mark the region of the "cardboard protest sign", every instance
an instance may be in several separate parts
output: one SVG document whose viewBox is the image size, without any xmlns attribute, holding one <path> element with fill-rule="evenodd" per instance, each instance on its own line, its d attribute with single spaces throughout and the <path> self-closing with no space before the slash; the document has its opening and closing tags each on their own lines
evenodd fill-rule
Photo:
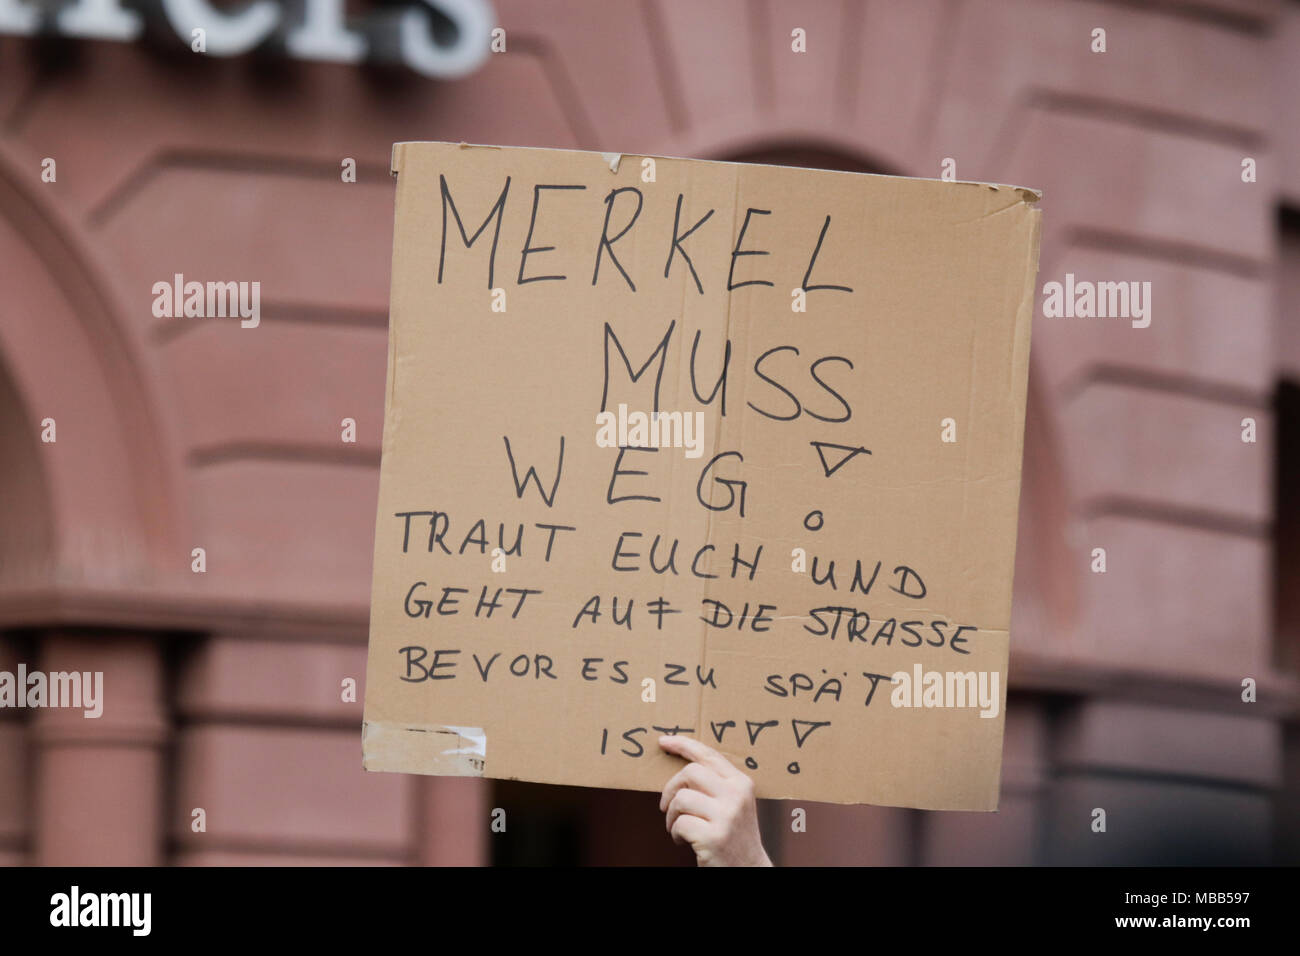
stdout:
<svg viewBox="0 0 1300 956">
<path fill-rule="evenodd" d="M 392 151 L 397 187 L 387 401 L 376 537 L 363 749 L 367 769 L 659 790 L 681 763 L 656 746 L 660 733 L 687 733 L 716 747 L 756 780 L 759 796 L 966 810 L 994 810 L 998 800 L 1013 566 L 1040 213 L 1033 190 L 813 170 L 550 150 L 402 142 Z"/>
</svg>

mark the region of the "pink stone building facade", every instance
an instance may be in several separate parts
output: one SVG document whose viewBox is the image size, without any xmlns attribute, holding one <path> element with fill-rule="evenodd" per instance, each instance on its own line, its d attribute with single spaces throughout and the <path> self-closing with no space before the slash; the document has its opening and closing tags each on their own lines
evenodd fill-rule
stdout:
<svg viewBox="0 0 1300 956">
<path fill-rule="evenodd" d="M 393 191 L 387 163 L 393 141 L 428 139 L 816 165 L 937 178 L 951 158 L 958 178 L 1030 185 L 1045 192 L 1040 284 L 1064 278 L 1152 282 L 1153 323 L 1035 318 L 1001 811 L 986 815 L 808 804 L 807 833 L 789 833 L 789 805 L 762 808 L 772 856 L 790 864 L 981 864 L 1300 861 L 1300 163 L 1300 4 L 1278 0 L 1091 2 L 1087 0 L 627 0 L 620 2 L 494 0 L 507 48 L 456 80 L 265 56 L 197 57 L 180 44 L 0 37 L 0 666 L 104 672 L 112 703 L 97 721 L 64 710 L 0 710 L 0 864 L 193 864 L 690 863 L 666 838 L 655 795 L 362 772 L 359 703 L 340 699 L 346 677 L 362 683 L 382 421 Z M 152 285 L 176 274 L 261 281 L 261 327 L 154 318 Z M 490 832 L 491 808 L 507 809 L 508 833 Z M 357 444 L 339 443 L 341 419 L 356 419 Z M 807 53 L 791 51 L 792 29 L 805 30 Z M 1092 831 L 1094 808 L 1107 810 L 1107 833 Z M 340 179 L 343 159 L 356 159 L 356 183 Z M 207 571 L 192 572 L 193 549 L 202 547 Z"/>
</svg>

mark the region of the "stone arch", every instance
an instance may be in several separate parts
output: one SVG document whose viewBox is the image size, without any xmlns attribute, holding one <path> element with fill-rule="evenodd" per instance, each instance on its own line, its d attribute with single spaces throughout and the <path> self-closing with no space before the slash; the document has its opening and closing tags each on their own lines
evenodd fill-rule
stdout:
<svg viewBox="0 0 1300 956">
<path fill-rule="evenodd" d="M 0 144 L 0 255 L 7 272 L 25 277 L 7 289 L 0 324 L 0 455 L 5 459 L 0 525 L 21 531 L 0 548 L 0 626 L 86 621 L 131 623 L 138 612 L 128 603 L 161 585 L 159 568 L 176 553 L 178 534 L 177 465 L 167 446 L 152 368 L 113 294 L 106 267 L 98 260 L 93 238 L 57 205 L 57 183 L 42 183 L 37 158 L 18 155 L 8 143 Z M 55 442 L 41 441 L 41 421 L 54 419 Z"/>
<path fill-rule="evenodd" d="M 682 155 L 730 161 L 802 166 L 890 175 L 909 175 L 906 161 L 899 155 L 841 131 L 790 129 L 764 129 L 757 127 L 741 135 L 716 135 L 711 133 L 691 138 L 692 150 Z"/>
</svg>

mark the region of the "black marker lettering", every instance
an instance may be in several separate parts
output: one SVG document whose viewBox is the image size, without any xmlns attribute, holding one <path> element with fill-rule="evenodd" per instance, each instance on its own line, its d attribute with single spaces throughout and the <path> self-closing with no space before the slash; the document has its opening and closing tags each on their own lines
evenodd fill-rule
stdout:
<svg viewBox="0 0 1300 956">
<path fill-rule="evenodd" d="M 605 199 L 606 209 L 604 224 L 600 241 L 598 246 L 592 282 L 593 286 L 597 284 L 600 264 L 604 251 L 608 250 L 611 259 L 633 292 L 637 289 L 632 280 L 624 269 L 614 253 L 613 244 L 621 238 L 633 227 L 642 210 L 643 198 L 641 191 L 635 187 L 622 187 L 611 190 Z M 628 192 L 635 194 L 637 203 L 635 212 L 625 226 L 615 236 L 610 237 L 608 232 L 612 210 L 618 194 Z"/>
<path fill-rule="evenodd" d="M 805 293 L 817 290 L 833 290 L 849 292 L 854 291 L 850 287 L 838 285 L 810 285 L 809 281 L 815 264 L 831 221 L 831 217 L 828 213 L 825 220 L 815 247 L 808 264 L 801 286 Z"/>
<path fill-rule="evenodd" d="M 510 186 L 511 178 L 507 176 L 502 190 L 496 202 L 472 237 L 467 234 L 459 213 L 450 193 L 445 175 L 439 174 L 442 208 L 442 226 L 438 276 L 438 284 L 443 281 L 446 250 L 447 230 L 447 207 L 450 206 L 462 239 L 467 249 L 472 247 L 492 219 L 496 218 L 496 223 L 489 260 L 488 280 L 487 285 L 489 289 L 494 288 L 494 274 L 495 260 L 507 194 Z"/>
<path fill-rule="evenodd" d="M 679 226 L 683 200 L 683 194 L 679 193 L 676 203 L 675 217 L 673 227 L 673 238 L 664 272 L 664 278 L 668 278 L 674 255 L 679 252 L 685 260 L 699 292 L 703 295 L 703 288 L 689 255 L 681 245 L 682 241 L 686 239 L 705 223 L 713 214 L 714 210 L 710 209 L 698 222 L 685 233 L 679 234 L 677 230 Z"/>
<path fill-rule="evenodd" d="M 517 283 L 521 285 L 536 281 L 557 280 L 563 280 L 568 277 L 561 275 L 544 275 L 525 278 L 524 273 L 526 259 L 529 254 L 555 250 L 555 246 L 534 247 L 530 246 L 534 231 L 540 199 L 540 194 L 542 189 L 559 190 L 586 190 L 586 185 L 538 185 L 534 186 L 532 208 L 528 230 L 521 256 Z"/>
<path fill-rule="evenodd" d="M 632 383 L 636 383 L 658 356 L 658 365 L 655 376 L 653 411 L 658 413 L 660 392 L 669 342 L 675 328 L 675 319 L 669 323 L 666 333 L 651 354 L 637 371 L 633 372 L 631 363 L 611 325 L 606 321 L 604 328 L 604 375 L 600 411 L 606 412 L 610 380 L 609 370 L 610 362 L 610 354 L 609 345 L 612 340 L 625 367 Z"/>
<path fill-rule="evenodd" d="M 565 441 L 564 436 L 560 435 L 559 453 L 554 480 L 549 497 L 544 489 L 540 478 L 534 467 L 530 465 L 521 483 L 508 436 L 503 436 L 517 497 L 521 499 L 530 479 L 536 484 L 539 493 L 548 508 L 553 506 L 562 473 Z"/>
<path fill-rule="evenodd" d="M 606 502 L 610 505 L 624 501 L 635 500 L 641 500 L 655 502 L 661 501 L 660 497 L 641 495 L 626 495 L 617 498 L 613 497 L 615 483 L 618 477 L 627 475 L 638 476 L 646 476 L 650 472 L 631 470 L 622 470 L 621 466 L 624 455 L 628 452 L 658 453 L 659 448 L 642 448 L 631 446 L 620 447 L 607 490 Z"/>
<path fill-rule="evenodd" d="M 728 291 L 748 285 L 756 285 L 773 286 L 772 281 L 760 280 L 750 280 L 738 283 L 734 282 L 734 272 L 737 258 L 741 256 L 769 255 L 769 251 L 751 250 L 741 250 L 741 245 L 752 214 L 770 215 L 772 211 L 753 208 L 748 208 L 736 241 L 735 247 L 731 255 L 731 265 L 729 271 L 727 287 Z"/>
<path fill-rule="evenodd" d="M 749 407 L 768 418 L 779 421 L 790 421 L 799 417 L 802 407 L 795 395 L 782 385 L 765 374 L 760 367 L 764 360 L 776 352 L 790 351 L 798 355 L 799 351 L 793 346 L 778 346 L 768 350 L 760 355 L 754 362 L 754 370 L 758 377 L 781 392 L 790 399 L 794 406 L 794 411 L 788 415 L 780 415 L 765 411 L 757 406 L 752 402 L 746 402 Z"/>
</svg>

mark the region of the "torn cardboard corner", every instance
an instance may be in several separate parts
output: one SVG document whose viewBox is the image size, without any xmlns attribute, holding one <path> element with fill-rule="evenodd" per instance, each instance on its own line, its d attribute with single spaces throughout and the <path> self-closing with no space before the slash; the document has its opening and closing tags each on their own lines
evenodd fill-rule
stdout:
<svg viewBox="0 0 1300 956">
<path fill-rule="evenodd" d="M 995 810 L 998 798 L 1029 345 L 1041 217 L 1033 190 L 813 170 L 555 150 L 396 143 L 391 162 L 397 177 L 387 399 L 376 535 L 363 754 L 366 769 L 659 790 L 681 763 L 658 749 L 661 733 L 689 734 L 715 747 L 755 779 L 760 796 L 943 809 Z"/>
</svg>

